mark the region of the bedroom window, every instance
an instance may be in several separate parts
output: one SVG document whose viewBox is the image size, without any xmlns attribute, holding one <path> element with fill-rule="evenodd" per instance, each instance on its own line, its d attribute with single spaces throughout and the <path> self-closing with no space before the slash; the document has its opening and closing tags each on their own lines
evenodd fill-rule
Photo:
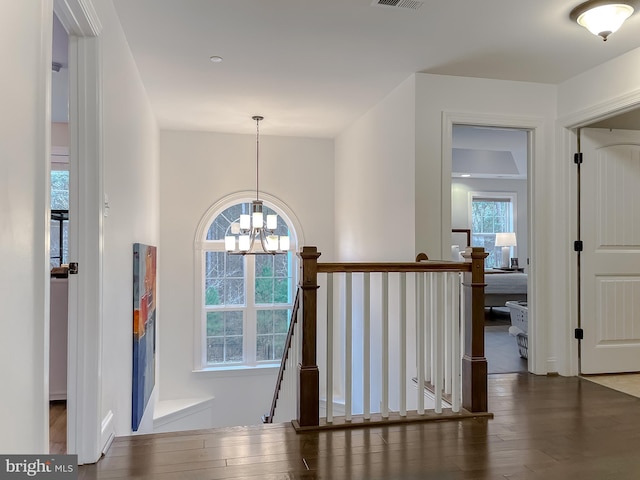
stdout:
<svg viewBox="0 0 640 480">
<path fill-rule="evenodd" d="M 470 193 L 471 207 L 472 245 L 483 247 L 489 254 L 485 262 L 485 268 L 492 268 L 499 267 L 501 263 L 501 247 L 495 247 L 496 233 L 515 232 L 515 224 L 514 217 L 516 198 L 516 193 Z M 513 256 L 513 250 L 510 255 Z"/>
<path fill-rule="evenodd" d="M 51 171 L 51 181 L 50 204 L 51 212 L 50 235 L 50 265 L 52 268 L 68 262 L 68 234 L 69 212 L 69 171 L 58 167 L 54 164 Z"/>
<path fill-rule="evenodd" d="M 293 241 L 291 250 L 287 253 L 271 255 L 231 255 L 225 251 L 224 238 L 228 228 L 240 215 L 251 211 L 251 202 L 241 202 L 223 208 L 210 220 L 200 254 L 202 287 L 199 308 L 201 312 L 202 326 L 200 367 L 207 368 L 242 366 L 249 367 L 264 366 L 279 363 L 283 352 L 295 291 L 297 267 L 297 258 Z M 264 205 L 265 215 L 275 212 L 278 216 L 277 235 L 289 235 L 292 240 L 296 237 L 282 213 Z"/>
</svg>

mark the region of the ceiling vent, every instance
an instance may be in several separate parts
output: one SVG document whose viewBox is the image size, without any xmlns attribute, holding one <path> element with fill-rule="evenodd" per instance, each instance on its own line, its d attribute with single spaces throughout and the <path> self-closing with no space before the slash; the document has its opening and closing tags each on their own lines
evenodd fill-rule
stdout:
<svg viewBox="0 0 640 480">
<path fill-rule="evenodd" d="M 415 0 L 374 0 L 372 5 L 376 6 L 389 7 L 402 8 L 406 8 L 416 10 L 420 8 L 423 4 L 423 2 Z"/>
</svg>

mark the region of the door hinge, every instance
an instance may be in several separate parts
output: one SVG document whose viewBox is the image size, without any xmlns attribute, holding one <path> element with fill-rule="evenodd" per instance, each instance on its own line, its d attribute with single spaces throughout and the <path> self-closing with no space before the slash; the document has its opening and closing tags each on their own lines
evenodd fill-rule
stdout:
<svg viewBox="0 0 640 480">
<path fill-rule="evenodd" d="M 579 152 L 574 154 L 574 163 L 579 165 L 583 163 L 583 153 L 581 152 Z"/>
<path fill-rule="evenodd" d="M 574 241 L 574 251 L 578 252 L 582 252 L 583 250 L 583 242 L 580 240 L 576 240 L 578 241 Z"/>
<path fill-rule="evenodd" d="M 71 274 L 78 274 L 78 263 L 76 262 L 70 262 L 69 265 L 69 269 L 68 273 Z"/>
<path fill-rule="evenodd" d="M 584 332 L 582 328 L 576 328 L 574 332 L 574 335 L 575 339 L 582 340 L 583 340 L 584 336 Z"/>
</svg>

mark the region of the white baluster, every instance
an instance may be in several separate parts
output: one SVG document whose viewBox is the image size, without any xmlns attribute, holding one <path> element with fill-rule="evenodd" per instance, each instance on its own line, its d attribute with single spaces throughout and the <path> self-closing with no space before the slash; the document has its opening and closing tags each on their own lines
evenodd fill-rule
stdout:
<svg viewBox="0 0 640 480">
<path fill-rule="evenodd" d="M 382 361 L 382 399 L 381 412 L 382 418 L 389 418 L 389 310 L 389 297 L 388 272 L 382 273 L 382 291 L 381 295 L 382 327 L 381 341 Z"/>
<path fill-rule="evenodd" d="M 370 273 L 365 271 L 363 281 L 363 317 L 363 336 L 363 401 L 364 419 L 371 419 L 371 357 L 370 353 L 371 333 L 370 296 Z"/>
<path fill-rule="evenodd" d="M 399 353 L 400 357 L 399 366 L 399 382 L 400 404 L 400 416 L 406 417 L 407 413 L 406 404 L 406 377 L 407 373 L 406 364 L 406 356 L 407 352 L 406 347 L 406 301 L 406 273 L 400 273 L 399 296 L 399 336 L 400 344 Z"/>
<path fill-rule="evenodd" d="M 333 379 L 334 375 L 333 370 L 333 327 L 334 323 L 333 306 L 333 273 L 328 273 L 326 289 L 327 303 L 326 348 L 326 419 L 327 423 L 333 423 Z"/>
<path fill-rule="evenodd" d="M 424 337 L 425 353 L 424 357 L 425 369 L 425 380 L 431 383 L 433 378 L 432 365 L 432 328 L 433 318 L 432 311 L 434 299 L 431 291 L 434 279 L 432 271 L 424 274 L 425 276 L 425 283 L 423 293 L 425 300 L 423 309 L 424 327 Z"/>
<path fill-rule="evenodd" d="M 345 384 L 345 421 L 351 421 L 352 417 L 352 330 L 352 275 L 349 271 L 346 275 L 345 296 Z"/>
<path fill-rule="evenodd" d="M 419 272 L 415 274 L 416 304 L 416 313 L 415 317 L 416 323 L 416 347 L 417 369 L 417 412 L 421 415 L 425 413 L 424 402 L 425 370 L 425 320 L 424 315 L 425 303 L 424 288 L 425 278 L 423 273 Z"/>
<path fill-rule="evenodd" d="M 443 361 L 443 298 L 442 294 L 444 289 L 443 287 L 444 277 L 440 273 L 436 278 L 434 290 L 435 315 L 433 321 L 433 335 L 434 339 L 433 344 L 433 367 L 434 377 L 432 381 L 434 389 L 435 399 L 435 413 L 442 413 L 442 393 Z"/>
<path fill-rule="evenodd" d="M 444 301 L 444 326 L 445 330 L 444 353 L 444 392 L 451 395 L 452 363 L 451 350 L 453 341 L 452 336 L 452 299 L 452 278 L 453 274 L 449 272 L 444 272 L 444 293 L 443 297 Z"/>
<path fill-rule="evenodd" d="M 461 401 L 460 395 L 461 387 L 461 347 L 460 324 L 460 288 L 461 274 L 452 274 L 452 293 L 451 298 L 452 314 L 451 323 L 452 327 L 451 332 L 451 351 L 452 373 L 451 387 L 452 407 L 452 412 L 459 412 Z"/>
</svg>

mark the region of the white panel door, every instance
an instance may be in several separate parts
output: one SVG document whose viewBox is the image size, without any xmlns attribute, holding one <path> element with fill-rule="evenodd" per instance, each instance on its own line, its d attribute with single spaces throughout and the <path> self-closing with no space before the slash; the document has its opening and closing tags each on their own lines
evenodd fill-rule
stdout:
<svg viewBox="0 0 640 480">
<path fill-rule="evenodd" d="M 608 373 L 640 371 L 640 131 L 593 129 L 581 129 L 582 150 L 584 159 L 581 169 L 581 235 L 584 247 L 581 257 L 581 312 L 584 337 L 582 344 L 581 373 Z"/>
</svg>

